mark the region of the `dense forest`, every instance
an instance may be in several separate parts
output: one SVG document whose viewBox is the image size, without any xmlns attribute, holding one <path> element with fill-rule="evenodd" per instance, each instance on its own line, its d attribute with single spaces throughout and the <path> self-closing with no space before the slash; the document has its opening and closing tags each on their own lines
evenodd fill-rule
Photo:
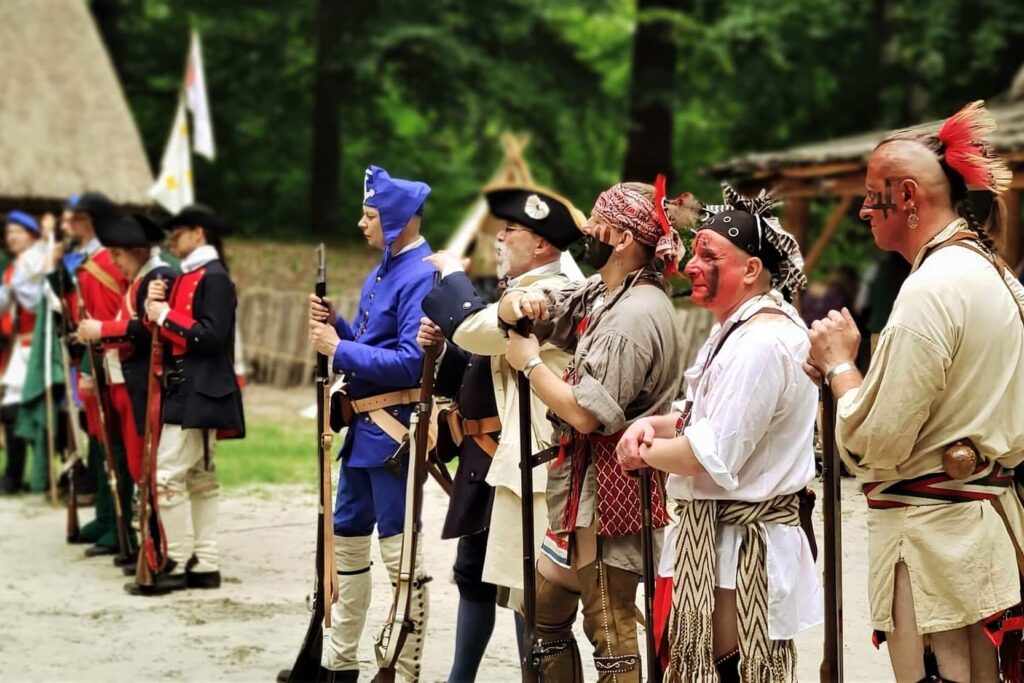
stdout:
<svg viewBox="0 0 1024 683">
<path fill-rule="evenodd" d="M 1024 4 L 994 0 L 778 0 L 559 0 L 116 0 L 91 0 L 90 4 L 134 112 L 152 165 L 156 168 L 175 107 L 191 26 L 201 31 L 218 154 L 215 164 L 195 158 L 197 197 L 223 210 L 250 236 L 356 239 L 363 167 L 374 162 L 396 175 L 424 179 L 434 187 L 426 219 L 427 235 L 444 235 L 455 225 L 501 158 L 500 132 L 507 129 L 532 135 L 527 156 L 536 179 L 561 191 L 587 211 L 597 192 L 619 179 L 650 179 L 659 170 L 670 173 L 670 190 L 717 196 L 716 184 L 701 169 L 743 151 L 774 148 L 867 129 L 899 126 L 950 113 L 968 99 L 992 97 L 1005 90 L 1024 59 Z"/>
</svg>

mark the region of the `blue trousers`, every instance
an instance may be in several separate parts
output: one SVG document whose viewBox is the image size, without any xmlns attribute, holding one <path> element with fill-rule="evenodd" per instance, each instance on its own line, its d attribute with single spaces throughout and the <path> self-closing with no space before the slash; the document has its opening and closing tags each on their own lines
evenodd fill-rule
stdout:
<svg viewBox="0 0 1024 683">
<path fill-rule="evenodd" d="M 333 518 L 335 535 L 346 537 L 370 536 L 376 526 L 381 539 L 402 533 L 404 525 L 407 465 L 407 460 L 403 462 L 401 475 L 397 476 L 384 467 L 348 467 L 343 459 L 340 472 Z"/>
</svg>

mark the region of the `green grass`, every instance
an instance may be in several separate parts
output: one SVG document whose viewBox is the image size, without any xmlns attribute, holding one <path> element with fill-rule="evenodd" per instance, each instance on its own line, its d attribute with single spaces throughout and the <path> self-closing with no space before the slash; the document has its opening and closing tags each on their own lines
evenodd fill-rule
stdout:
<svg viewBox="0 0 1024 683">
<path fill-rule="evenodd" d="M 316 438 L 313 422 L 308 423 L 308 427 L 286 426 L 265 422 L 252 422 L 247 425 L 247 438 L 240 440 L 226 440 L 218 443 L 216 457 L 217 468 L 222 486 L 232 488 L 261 484 L 307 484 L 315 488 L 317 480 Z"/>
<path fill-rule="evenodd" d="M 222 487 L 230 488 L 250 487 L 268 484 L 294 484 L 307 485 L 315 490 L 317 483 L 316 438 L 311 421 L 307 426 L 283 425 L 260 421 L 247 423 L 247 434 L 244 440 L 227 440 L 218 442 L 216 454 L 216 465 Z M 335 435 L 331 456 L 335 457 L 341 444 L 341 435 Z M 338 464 L 332 460 L 332 486 L 337 484 Z M 448 464 L 449 471 L 454 474 L 458 464 L 457 458 Z"/>
</svg>

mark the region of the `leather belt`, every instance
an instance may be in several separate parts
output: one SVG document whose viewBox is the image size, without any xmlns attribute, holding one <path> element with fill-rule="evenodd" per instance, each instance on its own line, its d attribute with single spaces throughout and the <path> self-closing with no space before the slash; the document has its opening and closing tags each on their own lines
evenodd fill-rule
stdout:
<svg viewBox="0 0 1024 683">
<path fill-rule="evenodd" d="M 460 409 L 456 406 L 447 412 L 447 420 L 451 436 L 456 446 L 460 446 L 466 437 L 472 438 L 481 449 L 490 457 L 494 457 L 498 444 L 491 434 L 500 434 L 501 428 L 501 422 L 500 417 L 494 416 L 478 419 L 471 419 L 462 417 Z"/>
<path fill-rule="evenodd" d="M 419 387 L 413 387 L 359 399 L 351 399 L 351 404 L 355 413 L 362 414 L 397 406 L 415 403 L 419 400 Z"/>
</svg>

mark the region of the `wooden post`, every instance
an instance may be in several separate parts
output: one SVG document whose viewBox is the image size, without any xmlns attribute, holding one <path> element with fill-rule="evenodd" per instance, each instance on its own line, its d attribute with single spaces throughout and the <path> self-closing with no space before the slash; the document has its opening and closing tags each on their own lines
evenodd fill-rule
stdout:
<svg viewBox="0 0 1024 683">
<path fill-rule="evenodd" d="M 784 206 L 783 227 L 792 234 L 793 234 L 803 250 L 807 239 L 807 227 L 809 215 L 809 197 L 791 197 L 786 198 Z"/>
<path fill-rule="evenodd" d="M 809 276 L 818 261 L 837 231 L 843 218 L 848 211 L 855 197 L 847 195 L 840 198 L 838 203 L 819 236 L 811 247 L 805 260 L 804 272 Z"/>
</svg>

